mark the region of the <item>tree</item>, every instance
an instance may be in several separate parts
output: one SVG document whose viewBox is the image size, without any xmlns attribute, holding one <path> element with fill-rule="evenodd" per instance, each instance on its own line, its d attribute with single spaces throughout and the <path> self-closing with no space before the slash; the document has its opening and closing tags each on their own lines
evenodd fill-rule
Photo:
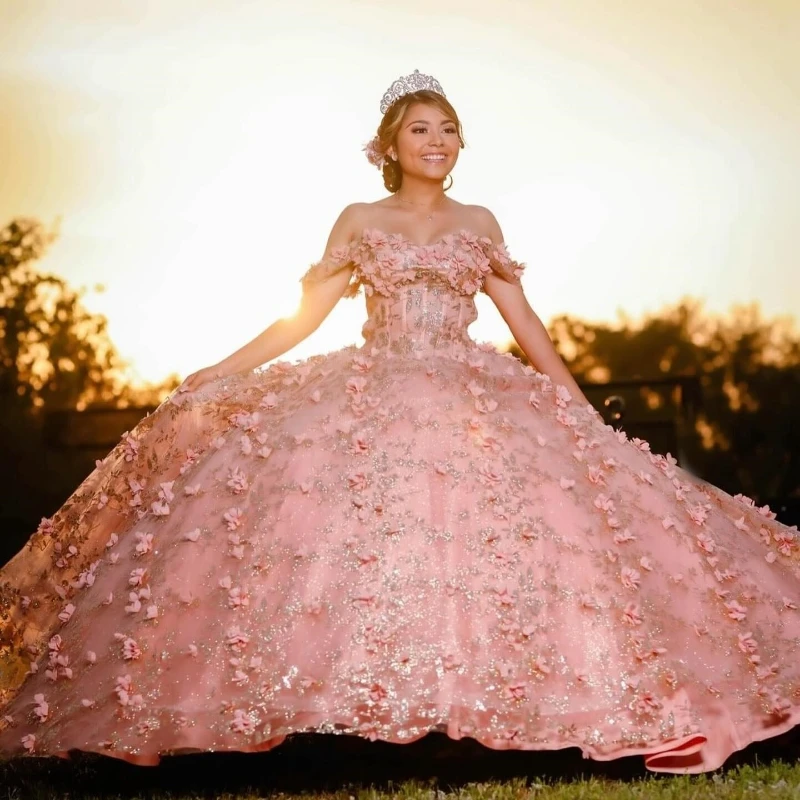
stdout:
<svg viewBox="0 0 800 800">
<path fill-rule="evenodd" d="M 85 290 L 74 290 L 61 278 L 38 270 L 36 264 L 57 237 L 57 232 L 30 218 L 16 218 L 0 230 L 0 422 L 0 438 L 3 454 L 0 466 L 0 520 L 6 541 L 14 541 L 14 534 L 31 533 L 40 517 L 53 512 L 69 495 L 83 475 L 76 475 L 70 454 L 48 452 L 44 440 L 44 411 L 51 409 L 84 409 L 88 404 L 120 407 L 158 402 L 178 381 L 174 377 L 155 387 L 134 388 L 126 382 L 125 364 L 108 336 L 106 317 L 88 312 L 81 301 Z"/>
</svg>

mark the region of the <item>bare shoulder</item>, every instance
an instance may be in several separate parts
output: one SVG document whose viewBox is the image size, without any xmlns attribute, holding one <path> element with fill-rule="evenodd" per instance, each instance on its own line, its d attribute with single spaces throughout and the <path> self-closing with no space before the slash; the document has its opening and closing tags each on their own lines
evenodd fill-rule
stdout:
<svg viewBox="0 0 800 800">
<path fill-rule="evenodd" d="M 362 202 L 357 202 L 346 205 L 340 214 L 337 224 L 341 224 L 346 227 L 349 233 L 354 236 L 360 233 L 366 220 L 368 220 L 372 203 Z"/>
<path fill-rule="evenodd" d="M 478 205 L 465 205 L 464 208 L 471 220 L 471 228 L 476 234 L 487 237 L 497 244 L 503 242 L 503 235 L 499 224 L 493 212 L 484 206 Z"/>
<path fill-rule="evenodd" d="M 344 207 L 338 216 L 330 233 L 326 250 L 341 246 L 347 245 L 359 236 L 363 230 L 365 221 L 368 217 L 369 203 L 353 203 Z"/>
</svg>

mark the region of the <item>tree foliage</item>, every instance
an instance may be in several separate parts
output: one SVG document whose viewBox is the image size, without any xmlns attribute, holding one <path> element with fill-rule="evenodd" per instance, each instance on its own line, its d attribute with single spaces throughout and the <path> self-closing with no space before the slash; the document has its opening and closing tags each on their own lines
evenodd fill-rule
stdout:
<svg viewBox="0 0 800 800">
<path fill-rule="evenodd" d="M 40 517 L 54 511 L 78 485 L 69 453 L 49 452 L 44 437 L 44 412 L 51 409 L 81 409 L 90 404 L 118 407 L 155 403 L 178 383 L 172 378 L 157 386 L 140 388 L 127 384 L 124 363 L 110 340 L 105 317 L 89 312 L 82 302 L 84 291 L 72 289 L 64 279 L 37 269 L 37 264 L 58 235 L 34 219 L 16 218 L 0 230 L 0 439 L 2 454 L 0 461 L 0 525 L 6 534 L 30 531 Z"/>
</svg>

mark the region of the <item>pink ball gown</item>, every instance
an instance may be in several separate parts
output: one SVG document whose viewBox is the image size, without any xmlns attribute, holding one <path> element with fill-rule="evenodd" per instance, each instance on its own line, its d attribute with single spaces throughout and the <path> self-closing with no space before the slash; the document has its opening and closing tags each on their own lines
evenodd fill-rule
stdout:
<svg viewBox="0 0 800 800">
<path fill-rule="evenodd" d="M 550 750 L 576 746 L 589 758 L 607 760 L 638 753 L 655 772 L 699 772 L 719 767 L 736 749 L 785 731 L 800 722 L 800 571 L 797 534 L 746 498 L 729 496 L 609 426 L 546 376 L 489 346 L 475 344 L 466 331 L 476 317 L 474 296 L 490 272 L 517 283 L 523 268 L 500 246 L 464 231 L 427 246 L 373 229 L 307 271 L 306 283 L 353 266 L 349 295 L 364 287 L 368 315 L 364 345 L 211 382 L 192 393 L 176 393 L 130 432 L 0 573 L 4 676 L 1 754 L 65 755 L 69 750 L 95 751 L 140 764 L 154 764 L 166 752 L 270 750 L 294 732 L 311 731 L 408 743 L 432 731 L 473 738 L 493 749 Z"/>
</svg>

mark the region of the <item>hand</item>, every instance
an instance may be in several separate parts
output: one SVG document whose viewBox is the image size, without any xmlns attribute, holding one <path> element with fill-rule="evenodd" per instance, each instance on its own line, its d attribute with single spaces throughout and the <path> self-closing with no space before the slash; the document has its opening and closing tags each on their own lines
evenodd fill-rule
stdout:
<svg viewBox="0 0 800 800">
<path fill-rule="evenodd" d="M 226 373 L 218 364 L 213 366 L 204 368 L 193 373 L 187 376 L 178 388 L 177 392 L 188 392 L 197 390 L 204 384 L 216 379 L 224 377 Z"/>
</svg>

